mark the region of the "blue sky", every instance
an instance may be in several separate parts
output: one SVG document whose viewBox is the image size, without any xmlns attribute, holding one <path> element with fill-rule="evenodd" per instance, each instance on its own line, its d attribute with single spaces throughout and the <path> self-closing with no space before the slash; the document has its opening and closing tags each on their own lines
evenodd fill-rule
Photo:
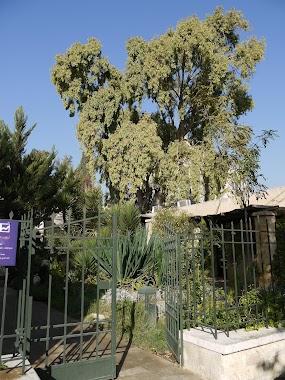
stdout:
<svg viewBox="0 0 285 380">
<path fill-rule="evenodd" d="M 111 0 L 107 2 L 92 0 L 50 0 L 46 1 L 32 0 L 0 0 L 0 117 L 12 128 L 15 110 L 21 105 L 28 116 L 30 125 L 37 122 L 37 126 L 30 138 L 29 148 L 50 150 L 54 144 L 59 157 L 72 156 L 74 165 L 79 163 L 81 155 L 79 144 L 76 138 L 76 119 L 69 117 L 68 112 L 64 110 L 61 100 L 50 80 L 50 70 L 54 64 L 55 54 L 64 53 L 76 40 L 85 43 L 89 37 L 97 37 L 103 45 L 103 52 L 116 67 L 123 70 L 126 58 L 125 43 L 130 36 L 141 36 L 148 40 L 165 32 L 170 26 L 174 27 L 180 19 L 196 14 L 202 19 L 219 5 L 223 5 L 225 10 L 234 7 L 242 12 L 253 28 L 251 33 L 259 38 L 265 37 L 267 45 L 265 60 L 258 65 L 256 73 L 250 84 L 250 91 L 255 101 L 255 109 L 245 118 L 245 122 L 253 127 L 257 136 L 263 129 L 276 129 L 279 136 L 262 154 L 261 164 L 262 172 L 267 179 L 266 184 L 269 188 L 285 185 L 285 171 L 282 164 L 285 147 L 284 112 L 285 106 L 284 100 L 285 77 L 283 69 L 285 58 L 284 40 L 285 34 L 285 0 L 175 0 L 145 0 L 141 1 L 127 0 Z"/>
</svg>

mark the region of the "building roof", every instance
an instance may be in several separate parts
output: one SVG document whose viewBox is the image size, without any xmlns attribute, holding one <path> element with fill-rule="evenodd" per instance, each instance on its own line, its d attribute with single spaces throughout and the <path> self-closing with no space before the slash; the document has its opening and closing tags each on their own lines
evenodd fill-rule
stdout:
<svg viewBox="0 0 285 380">
<path fill-rule="evenodd" d="M 237 201 L 232 197 L 226 197 L 224 196 L 219 199 L 190 205 L 186 206 L 179 207 L 179 210 L 183 211 L 192 216 L 204 216 L 224 214 L 241 208 Z M 285 207 L 285 186 L 274 188 L 266 190 L 265 197 L 257 199 L 255 194 L 252 195 L 249 200 L 249 206 L 254 207 L 261 209 L 264 208 L 268 208 Z M 142 216 L 148 218 L 152 218 L 156 213 L 149 213 Z"/>
</svg>

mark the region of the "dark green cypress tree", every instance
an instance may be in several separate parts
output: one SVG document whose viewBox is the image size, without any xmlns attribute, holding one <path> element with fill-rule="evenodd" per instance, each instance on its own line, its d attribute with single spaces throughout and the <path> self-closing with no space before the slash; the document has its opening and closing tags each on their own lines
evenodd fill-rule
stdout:
<svg viewBox="0 0 285 380">
<path fill-rule="evenodd" d="M 54 149 L 50 152 L 34 149 L 30 152 L 26 154 L 26 148 L 29 136 L 36 125 L 27 129 L 27 117 L 24 113 L 21 106 L 15 113 L 15 122 L 14 129 L 12 132 L 3 121 L 0 121 L 0 218 L 7 218 L 12 210 L 17 218 L 33 208 L 36 221 L 46 220 L 53 212 L 58 212 L 66 209 L 72 206 L 72 203 L 63 205 L 60 201 L 60 195 L 66 186 L 66 182 L 69 182 L 69 192 L 74 193 L 73 196 L 79 192 L 79 181 L 75 177 L 74 171 L 71 167 L 70 159 L 66 159 L 60 162 L 56 159 L 56 153 Z"/>
</svg>

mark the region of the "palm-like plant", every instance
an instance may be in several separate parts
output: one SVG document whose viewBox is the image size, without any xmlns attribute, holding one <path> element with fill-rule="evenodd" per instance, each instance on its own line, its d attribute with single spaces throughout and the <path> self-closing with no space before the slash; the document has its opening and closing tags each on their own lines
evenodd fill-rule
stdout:
<svg viewBox="0 0 285 380">
<path fill-rule="evenodd" d="M 114 214 L 118 215 L 117 216 L 118 222 L 118 231 L 120 234 L 124 234 L 128 232 L 134 234 L 137 229 L 141 226 L 141 215 L 139 209 L 135 206 L 133 202 L 128 202 L 122 205 L 114 205 L 108 209 L 106 211 L 103 217 L 103 223 L 111 229 L 112 227 L 112 222 Z"/>
</svg>

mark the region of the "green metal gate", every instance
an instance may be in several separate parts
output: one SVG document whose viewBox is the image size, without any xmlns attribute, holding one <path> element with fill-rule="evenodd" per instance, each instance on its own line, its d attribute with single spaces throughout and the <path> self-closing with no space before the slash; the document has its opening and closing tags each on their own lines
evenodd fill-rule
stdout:
<svg viewBox="0 0 285 380">
<path fill-rule="evenodd" d="M 164 247 L 165 257 L 165 305 L 166 327 L 166 337 L 168 346 L 178 362 L 183 366 L 183 332 L 182 309 L 182 289 L 181 278 L 182 274 L 181 269 L 180 246 L 180 241 L 179 236 L 174 233 L 171 227 L 165 227 L 165 243 Z"/>
<path fill-rule="evenodd" d="M 101 235 L 101 214 L 88 218 L 84 209 L 82 219 L 74 221 L 70 211 L 65 217 L 65 221 L 57 222 L 56 215 L 52 215 L 49 225 L 34 229 L 32 214 L 20 221 L 19 253 L 16 268 L 6 268 L 2 287 L 0 355 L 10 352 L 23 358 L 23 372 L 25 368 L 25 358 L 29 359 L 43 379 L 74 380 L 116 379 L 116 262 L 117 234 L 116 220 L 114 216 L 112 234 L 106 237 Z M 112 297 L 110 309 L 107 313 L 101 311 L 99 299 L 107 289 L 112 289 Z M 86 320 L 87 310 L 92 311 Z M 14 303 L 14 311 L 8 310 Z M 11 314 L 15 316 L 12 324 Z M 12 282 L 8 279 L 12 277 Z"/>
</svg>

